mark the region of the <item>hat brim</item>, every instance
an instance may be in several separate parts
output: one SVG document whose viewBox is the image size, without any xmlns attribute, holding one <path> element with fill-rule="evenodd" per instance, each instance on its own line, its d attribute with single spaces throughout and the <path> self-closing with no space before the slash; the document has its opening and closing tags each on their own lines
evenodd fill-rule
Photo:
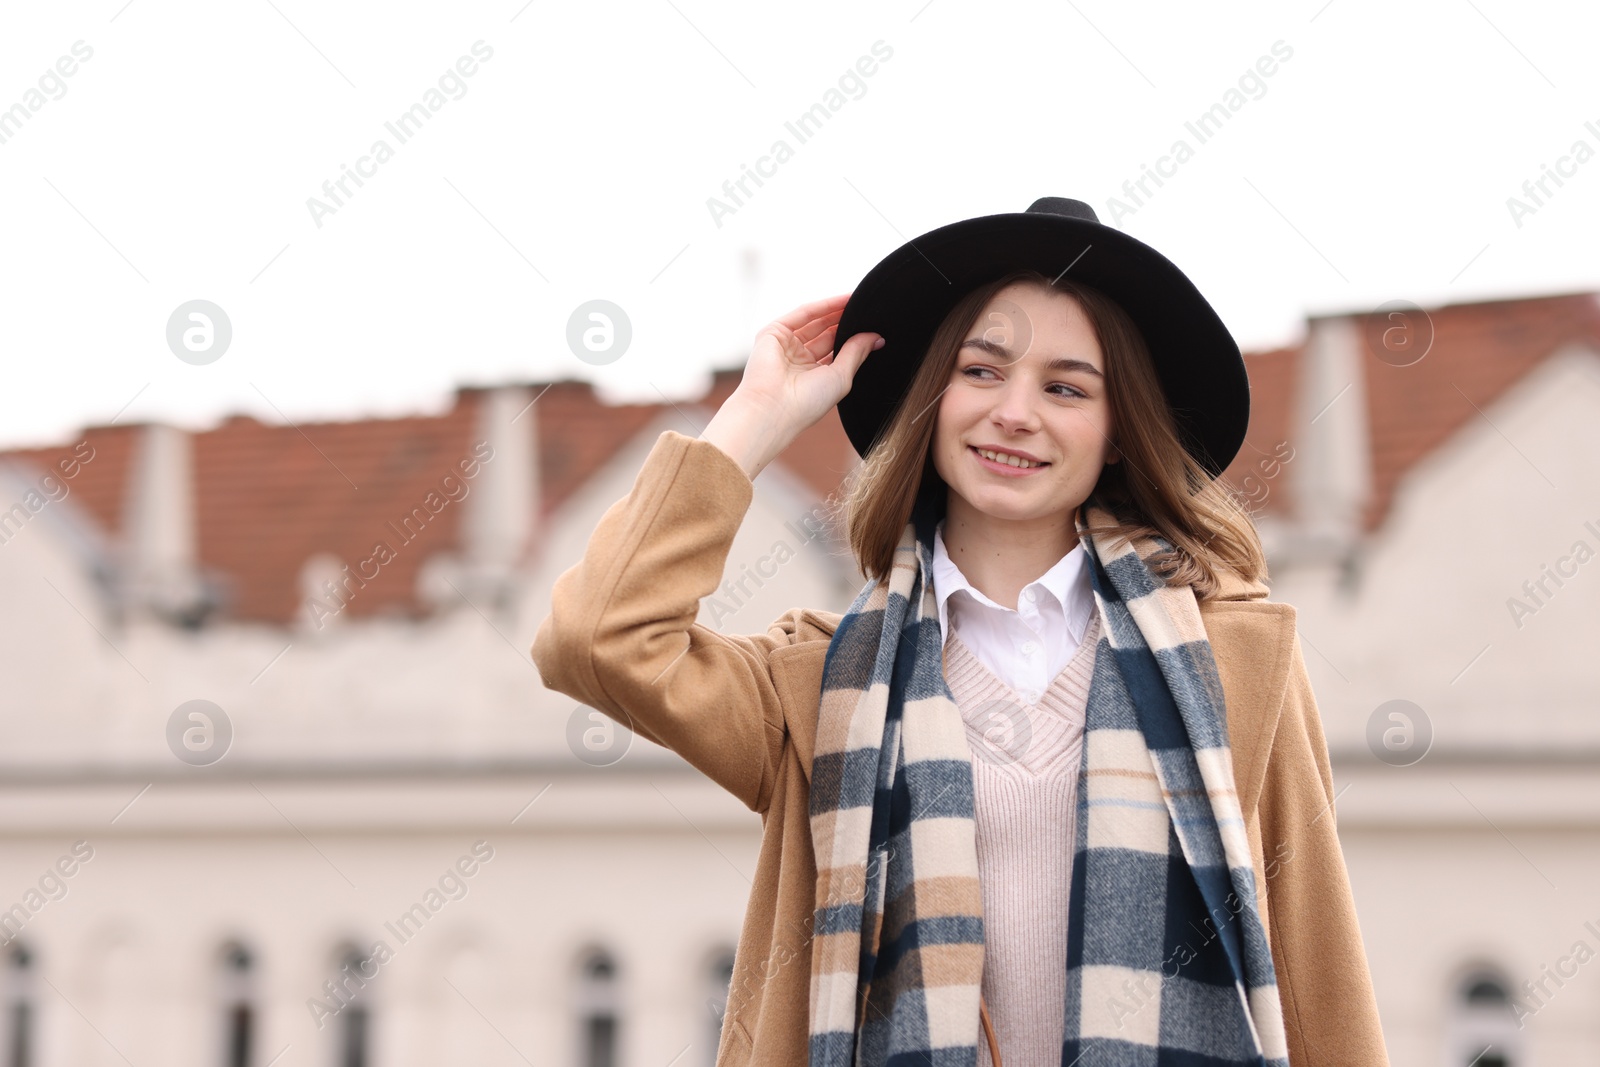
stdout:
<svg viewBox="0 0 1600 1067">
<path fill-rule="evenodd" d="M 976 287 L 1018 269 L 1032 268 L 1053 279 L 1062 276 L 1097 289 L 1118 303 L 1142 332 L 1185 447 L 1214 478 L 1233 460 L 1243 442 L 1249 418 L 1249 382 L 1241 351 L 1222 321 L 1191 281 L 1163 255 L 1128 234 L 1096 222 L 1042 212 L 1019 212 L 968 219 L 930 231 L 898 248 L 874 267 L 855 288 L 842 313 L 833 351 L 861 331 L 882 334 L 885 346 L 868 355 L 837 411 L 857 455 L 865 457 L 903 398 L 940 322 L 960 298 Z"/>
</svg>

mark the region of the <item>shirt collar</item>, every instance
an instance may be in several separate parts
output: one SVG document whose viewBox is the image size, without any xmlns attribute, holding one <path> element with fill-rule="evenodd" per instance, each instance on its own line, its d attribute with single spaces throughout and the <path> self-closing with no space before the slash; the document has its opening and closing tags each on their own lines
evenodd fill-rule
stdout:
<svg viewBox="0 0 1600 1067">
<path fill-rule="evenodd" d="M 1094 607 L 1093 594 L 1087 566 L 1087 554 L 1080 543 L 1072 548 L 1042 576 L 1024 587 L 1046 591 L 1062 605 L 1067 624 L 1075 639 L 1081 641 Z M 975 602 L 1000 610 L 1017 610 L 1015 606 L 1000 606 L 971 585 L 947 553 L 942 537 L 943 519 L 935 527 L 933 546 L 933 582 L 939 610 L 941 641 L 948 636 L 949 599 L 958 591 L 965 591 Z"/>
</svg>

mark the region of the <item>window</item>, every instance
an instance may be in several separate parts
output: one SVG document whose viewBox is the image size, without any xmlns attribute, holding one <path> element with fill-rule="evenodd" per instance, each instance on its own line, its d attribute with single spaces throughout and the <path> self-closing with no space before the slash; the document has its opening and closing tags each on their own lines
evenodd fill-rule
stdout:
<svg viewBox="0 0 1600 1067">
<path fill-rule="evenodd" d="M 579 1029 L 579 1067 L 616 1067 L 618 1060 L 619 1000 L 617 965 L 605 950 L 593 950 L 584 957 L 580 965 L 577 998 Z"/>
<path fill-rule="evenodd" d="M 5 963 L 4 1019 L 3 1024 L 5 1064 L 9 1067 L 32 1067 L 37 1061 L 34 1047 L 36 1002 L 34 985 L 36 968 L 34 957 L 25 945 L 13 944 L 6 956 Z"/>
<path fill-rule="evenodd" d="M 1505 979 L 1494 969 L 1478 967 L 1469 971 L 1457 986 L 1452 1013 L 1453 1046 L 1450 1062 L 1455 1067 L 1523 1067 L 1517 1015 Z"/>
<path fill-rule="evenodd" d="M 336 981 L 348 999 L 337 1017 L 336 1037 L 337 1045 L 335 1064 L 339 1067 L 368 1067 L 370 1059 L 371 1026 L 370 997 L 366 992 L 366 986 L 372 977 L 376 977 L 376 966 L 363 951 L 347 945 L 341 952 L 339 960 L 340 972 Z"/>
<path fill-rule="evenodd" d="M 703 1059 L 707 1067 L 714 1067 L 726 1013 L 735 962 L 734 951 L 722 948 L 713 958 L 707 977 L 709 988 L 707 1002 L 711 1017 L 709 1032 L 709 1052 Z"/>
<path fill-rule="evenodd" d="M 255 1062 L 253 1051 L 256 1025 L 255 962 L 252 952 L 237 942 L 225 946 L 221 954 L 221 1000 L 223 1043 L 222 1063 L 227 1067 L 253 1067 Z"/>
</svg>

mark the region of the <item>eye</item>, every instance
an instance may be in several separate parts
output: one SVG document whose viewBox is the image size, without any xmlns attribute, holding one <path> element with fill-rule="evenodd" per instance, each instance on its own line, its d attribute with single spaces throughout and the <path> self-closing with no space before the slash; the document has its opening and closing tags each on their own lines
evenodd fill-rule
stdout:
<svg viewBox="0 0 1600 1067">
<path fill-rule="evenodd" d="M 1087 398 L 1087 394 L 1073 386 L 1059 382 L 1051 384 L 1050 388 L 1068 390 L 1064 393 L 1055 393 L 1054 395 L 1063 399 L 1070 399 Z M 979 374 L 990 374 L 994 373 L 991 368 L 980 365 L 972 365 L 965 368 L 961 371 L 962 376 L 972 377 L 976 380 L 987 380 L 973 377 Z"/>
</svg>

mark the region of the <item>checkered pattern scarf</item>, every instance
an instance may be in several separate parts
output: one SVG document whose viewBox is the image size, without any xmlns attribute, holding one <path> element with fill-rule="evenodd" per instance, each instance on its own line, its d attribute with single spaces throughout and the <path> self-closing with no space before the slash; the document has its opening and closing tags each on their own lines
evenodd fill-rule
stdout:
<svg viewBox="0 0 1600 1067">
<path fill-rule="evenodd" d="M 1289 1067 L 1273 964 L 1258 911 L 1251 856 L 1235 789 L 1222 688 L 1192 589 L 1166 587 L 1144 560 L 1169 545 L 1158 537 L 1113 546 L 1078 524 L 1103 625 L 1087 705 L 1069 906 L 1063 1066 Z M 809 1054 L 810 1067 L 968 1066 L 976 1064 L 984 945 L 970 755 L 962 718 L 944 678 L 937 603 L 931 580 L 933 516 L 921 507 L 903 532 L 888 580 L 865 586 L 839 625 L 826 655 L 810 796 L 810 820 L 818 873 L 811 980 Z M 1091 522 L 1110 522 L 1110 514 L 1090 505 Z"/>
</svg>

